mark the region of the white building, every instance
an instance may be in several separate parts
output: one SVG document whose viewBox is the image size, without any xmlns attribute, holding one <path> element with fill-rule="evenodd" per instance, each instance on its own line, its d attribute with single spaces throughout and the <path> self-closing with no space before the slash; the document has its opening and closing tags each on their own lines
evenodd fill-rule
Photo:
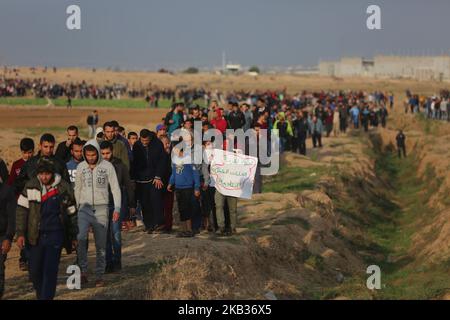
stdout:
<svg viewBox="0 0 450 320">
<path fill-rule="evenodd" d="M 338 77 L 359 76 L 375 77 L 398 78 L 408 78 L 420 80 L 434 80 L 441 81 L 450 79 L 450 55 L 434 56 L 392 56 L 376 55 L 373 60 L 358 58 L 343 58 L 339 61 L 321 61 L 319 64 L 319 74 L 323 76 L 334 76 Z"/>
</svg>

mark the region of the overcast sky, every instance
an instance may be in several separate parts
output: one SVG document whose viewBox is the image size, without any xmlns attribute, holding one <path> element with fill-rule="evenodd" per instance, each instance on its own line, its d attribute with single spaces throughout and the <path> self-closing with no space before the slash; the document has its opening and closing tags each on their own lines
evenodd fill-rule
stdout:
<svg viewBox="0 0 450 320">
<path fill-rule="evenodd" d="M 222 51 L 226 52 L 227 60 L 245 65 L 276 66 L 300 65 L 311 66 L 316 65 L 319 59 L 331 59 L 349 55 L 370 57 L 377 53 L 396 54 L 439 54 L 450 50 L 450 0 L 444 0 L 338 0 L 129 0 L 0 0 L 0 64 L 25 65 L 118 67 L 128 69 L 182 68 L 188 66 L 210 67 L 221 65 Z M 382 31 L 369 31 L 366 27 L 366 9 L 371 3 L 381 6 Z M 69 31 L 66 27 L 66 7 L 74 3 L 81 7 L 81 31 Z"/>
</svg>

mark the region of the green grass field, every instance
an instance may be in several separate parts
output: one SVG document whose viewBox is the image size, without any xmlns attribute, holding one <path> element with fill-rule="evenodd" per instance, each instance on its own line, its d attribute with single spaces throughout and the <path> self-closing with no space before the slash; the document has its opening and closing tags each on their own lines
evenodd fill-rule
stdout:
<svg viewBox="0 0 450 320">
<path fill-rule="evenodd" d="M 143 99 L 128 99 L 113 100 L 103 99 L 73 99 L 72 102 L 73 107 L 80 107 L 82 106 L 103 108 L 101 107 L 118 108 L 136 108 L 141 109 L 146 108 L 150 108 L 148 103 Z M 27 98 L 15 97 L 11 98 L 7 97 L 0 97 L 0 105 L 21 106 L 46 106 L 48 103 L 47 99 L 43 98 Z M 54 106 L 61 107 L 67 107 L 67 98 L 59 98 L 57 99 L 51 100 Z M 171 108 L 172 100 L 163 99 L 159 101 L 159 108 Z M 204 105 L 204 100 L 197 100 L 193 102 L 203 107 Z"/>
</svg>

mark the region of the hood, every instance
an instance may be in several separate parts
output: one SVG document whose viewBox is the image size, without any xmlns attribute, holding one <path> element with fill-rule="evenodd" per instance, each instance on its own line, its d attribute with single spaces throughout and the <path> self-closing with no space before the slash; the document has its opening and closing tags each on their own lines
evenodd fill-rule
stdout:
<svg viewBox="0 0 450 320">
<path fill-rule="evenodd" d="M 215 111 L 216 111 L 216 119 L 221 119 L 222 117 L 222 110 L 221 110 L 217 108 Z"/>
<path fill-rule="evenodd" d="M 100 148 L 99 144 L 96 139 L 91 139 L 90 141 L 89 139 L 83 147 L 83 155 L 84 159 L 86 159 L 85 154 L 85 148 L 90 145 L 95 147 L 95 148 L 97 151 L 98 158 L 97 160 L 97 164 L 102 160 L 101 151 L 100 153 Z"/>
</svg>

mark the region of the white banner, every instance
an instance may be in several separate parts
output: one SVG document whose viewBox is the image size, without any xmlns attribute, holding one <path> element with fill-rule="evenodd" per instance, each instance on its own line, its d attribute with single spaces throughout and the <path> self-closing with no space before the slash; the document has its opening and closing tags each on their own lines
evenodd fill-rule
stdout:
<svg viewBox="0 0 450 320">
<path fill-rule="evenodd" d="M 258 160 L 256 157 L 248 156 L 241 153 L 234 153 L 218 149 L 214 149 L 212 154 L 211 167 L 211 178 L 215 185 L 217 191 L 224 195 L 247 199 L 251 199 L 253 190 L 253 186 L 255 174 L 257 168 Z"/>
</svg>

